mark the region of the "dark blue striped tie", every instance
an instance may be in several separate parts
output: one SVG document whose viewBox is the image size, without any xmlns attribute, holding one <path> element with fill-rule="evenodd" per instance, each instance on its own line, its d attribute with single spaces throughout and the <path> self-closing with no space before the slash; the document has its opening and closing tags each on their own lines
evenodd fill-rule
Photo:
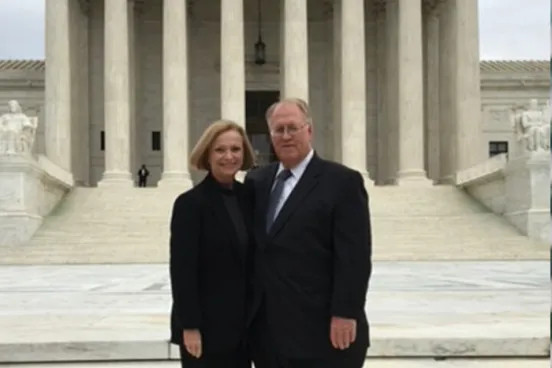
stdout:
<svg viewBox="0 0 552 368">
<path fill-rule="evenodd" d="M 272 225 L 275 219 L 275 213 L 281 198 L 281 197 L 285 182 L 292 174 L 290 170 L 285 169 L 276 176 L 275 185 L 271 193 L 269 198 L 269 202 L 267 211 L 266 226 L 266 230 L 268 234 Z"/>
</svg>

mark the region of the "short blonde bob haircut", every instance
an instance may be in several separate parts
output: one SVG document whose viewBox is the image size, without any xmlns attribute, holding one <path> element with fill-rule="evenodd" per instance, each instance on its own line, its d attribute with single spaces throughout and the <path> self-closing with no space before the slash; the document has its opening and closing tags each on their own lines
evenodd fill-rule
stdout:
<svg viewBox="0 0 552 368">
<path fill-rule="evenodd" d="M 190 155 L 190 165 L 193 169 L 210 171 L 209 159 L 210 153 L 215 140 L 222 134 L 229 131 L 236 131 L 242 137 L 243 147 L 243 162 L 241 170 L 247 170 L 253 167 L 255 160 L 255 156 L 254 151 L 243 127 L 232 121 L 223 119 L 214 122 L 209 125 L 197 142 Z"/>
</svg>

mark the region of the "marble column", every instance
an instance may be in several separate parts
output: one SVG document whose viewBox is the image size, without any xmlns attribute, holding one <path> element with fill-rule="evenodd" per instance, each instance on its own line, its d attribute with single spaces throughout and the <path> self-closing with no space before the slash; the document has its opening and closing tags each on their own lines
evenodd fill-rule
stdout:
<svg viewBox="0 0 552 368">
<path fill-rule="evenodd" d="M 452 10 L 449 1 L 445 0 L 438 3 L 439 21 L 439 67 L 438 71 L 439 75 L 439 123 L 440 127 L 439 140 L 440 166 L 439 164 L 439 182 L 443 184 L 452 184 L 453 179 L 452 175 L 456 151 L 455 139 L 456 131 L 455 132 L 456 121 L 455 104 L 452 103 L 453 99 L 453 92 L 454 88 L 452 84 L 457 80 L 454 75 L 455 65 L 455 57 L 453 54 L 454 46 L 450 43 L 453 37 L 452 26 Z"/>
<path fill-rule="evenodd" d="M 457 153 L 456 170 L 464 170 L 478 164 L 487 158 L 485 145 L 482 138 L 482 124 L 480 78 L 479 32 L 478 9 L 478 0 L 447 0 L 453 2 L 455 10 L 454 15 L 456 19 L 453 23 L 455 27 L 454 33 L 456 37 L 455 41 L 456 75 L 457 80 L 455 94 L 457 134 L 456 139 Z"/>
<path fill-rule="evenodd" d="M 178 185 L 184 189 L 193 186 L 188 169 L 188 138 L 189 116 L 189 91 L 188 68 L 188 33 L 186 0 L 164 0 L 163 7 L 163 156 L 164 170 L 159 185 L 161 186 L 171 184 Z"/>
<path fill-rule="evenodd" d="M 133 183 L 131 172 L 131 109 L 129 41 L 129 17 L 128 0 L 105 0 L 104 34 L 109 36 L 104 37 L 104 98 L 105 130 L 105 170 L 102 180 L 97 184 L 102 185 L 114 184 L 132 187 Z"/>
<path fill-rule="evenodd" d="M 398 90 L 399 152 L 399 161 L 398 180 L 399 184 L 414 182 L 428 182 L 424 168 L 424 137 L 423 72 L 422 17 L 422 0 L 398 0 Z"/>
<path fill-rule="evenodd" d="M 244 15 L 243 0 L 221 0 L 221 111 L 222 118 L 232 120 L 245 127 L 245 80 L 244 21 L 243 17 Z"/>
<path fill-rule="evenodd" d="M 478 0 L 445 0 L 440 4 L 439 15 L 440 21 L 439 25 L 440 87 L 440 122 L 442 126 L 441 143 L 442 168 L 441 175 L 441 181 L 451 183 L 457 171 L 469 168 L 477 164 L 486 158 L 484 143 L 482 137 L 482 123 L 480 85 L 478 8 Z"/>
<path fill-rule="evenodd" d="M 370 183 L 366 162 L 366 69 L 364 0 L 341 0 L 341 90 L 341 100 L 340 105 L 341 111 L 342 163 L 358 171 L 363 175 L 366 184 Z"/>
<path fill-rule="evenodd" d="M 382 136 L 380 139 L 385 140 L 386 144 L 387 164 L 386 176 L 383 180 L 385 184 L 390 185 L 396 184 L 398 165 L 398 111 L 397 106 L 398 84 L 398 4 L 398 0 L 387 0 L 385 12 L 386 36 L 386 100 L 385 104 L 386 110 L 386 136 Z"/>
<path fill-rule="evenodd" d="M 71 62 L 70 37 L 72 31 L 70 27 L 70 12 L 71 0 L 47 0 L 45 6 L 45 53 L 47 66 L 45 72 L 45 154 L 53 162 L 69 172 L 72 172 L 72 149 L 71 145 L 72 137 L 71 131 L 72 105 Z"/>
<path fill-rule="evenodd" d="M 380 185 L 384 184 L 388 176 L 387 151 L 388 151 L 387 136 L 387 95 L 387 78 L 386 71 L 387 67 L 386 52 L 386 23 L 385 4 L 378 3 L 379 8 L 376 8 L 376 50 L 377 90 L 377 138 L 376 142 L 377 146 L 377 162 L 376 183 Z"/>
<path fill-rule="evenodd" d="M 309 101 L 308 34 L 307 5 L 307 1 L 303 0 L 282 0 L 282 14 L 280 22 L 281 30 L 281 51 L 282 57 L 280 75 L 281 73 L 281 84 L 280 89 L 282 98 L 292 97 L 299 98 Z"/>
<path fill-rule="evenodd" d="M 332 94 L 333 100 L 331 105 L 333 118 L 332 124 L 333 126 L 333 138 L 333 159 L 338 162 L 342 162 L 342 142 L 341 89 L 341 82 L 342 78 L 341 67 L 341 47 L 342 40 L 341 33 L 341 0 L 334 0 L 333 7 L 332 30 Z"/>
<path fill-rule="evenodd" d="M 424 65 L 425 85 L 424 101 L 425 107 L 426 141 L 426 168 L 429 178 L 435 180 L 439 180 L 439 163 L 440 159 L 439 138 L 439 53 L 439 22 L 436 7 L 433 5 L 426 9 L 424 20 L 424 37 L 425 61 Z"/>
</svg>

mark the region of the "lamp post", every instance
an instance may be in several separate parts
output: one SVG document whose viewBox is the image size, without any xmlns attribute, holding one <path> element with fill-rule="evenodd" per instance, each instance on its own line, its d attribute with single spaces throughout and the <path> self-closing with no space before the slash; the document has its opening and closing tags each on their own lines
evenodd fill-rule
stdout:
<svg viewBox="0 0 552 368">
<path fill-rule="evenodd" d="M 261 6 L 261 0 L 258 0 L 258 39 L 255 45 L 255 64 L 262 65 L 266 63 L 266 46 L 262 39 L 262 24 L 261 11 L 262 13 Z"/>
</svg>

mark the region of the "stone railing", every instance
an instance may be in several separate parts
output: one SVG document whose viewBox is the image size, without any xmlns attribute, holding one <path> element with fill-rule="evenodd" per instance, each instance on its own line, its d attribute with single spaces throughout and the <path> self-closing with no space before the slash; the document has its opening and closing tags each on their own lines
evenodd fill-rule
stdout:
<svg viewBox="0 0 552 368">
<path fill-rule="evenodd" d="M 74 185 L 72 175 L 53 163 L 44 156 L 40 155 L 37 160 L 33 158 L 22 156 L 0 156 L 0 246 L 15 246 L 24 244 L 31 238 L 41 225 L 44 217 L 48 215 L 58 204 L 64 196 Z"/>
<path fill-rule="evenodd" d="M 499 154 L 473 167 L 456 174 L 456 185 L 463 188 L 473 197 L 495 213 L 500 214 L 504 213 L 506 205 L 504 170 L 507 164 L 508 159 L 506 154 Z"/>
<path fill-rule="evenodd" d="M 550 153 L 545 151 L 531 152 L 509 160 L 505 154 L 493 157 L 484 162 L 469 169 L 456 173 L 456 185 L 464 190 L 496 214 L 503 216 L 513 225 L 523 233 L 531 238 L 549 243 L 551 227 L 550 208 Z"/>
</svg>

